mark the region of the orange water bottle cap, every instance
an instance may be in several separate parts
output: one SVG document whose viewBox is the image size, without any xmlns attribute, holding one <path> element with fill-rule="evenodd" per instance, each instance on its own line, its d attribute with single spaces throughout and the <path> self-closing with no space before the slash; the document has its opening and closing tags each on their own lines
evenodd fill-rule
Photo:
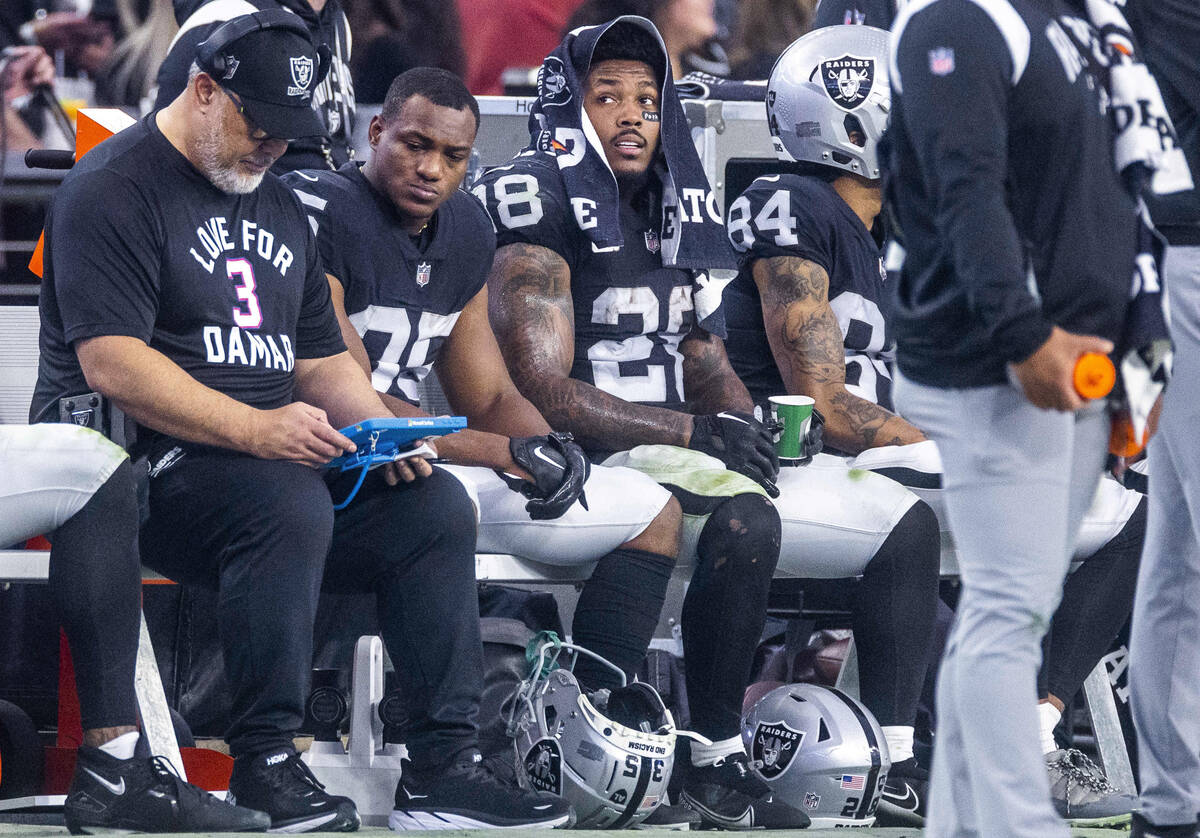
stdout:
<svg viewBox="0 0 1200 838">
<path fill-rule="evenodd" d="M 1075 390 L 1082 399 L 1096 399 L 1106 397 L 1112 390 L 1116 381 L 1116 371 L 1114 365 L 1108 356 L 1097 352 L 1089 352 L 1080 356 L 1075 365 L 1073 378 Z"/>
</svg>

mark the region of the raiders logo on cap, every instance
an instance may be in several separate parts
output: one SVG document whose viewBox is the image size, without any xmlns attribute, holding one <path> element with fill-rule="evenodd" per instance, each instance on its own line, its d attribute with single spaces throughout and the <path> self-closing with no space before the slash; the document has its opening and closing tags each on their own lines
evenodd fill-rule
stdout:
<svg viewBox="0 0 1200 838">
<path fill-rule="evenodd" d="M 307 56 L 292 56 L 290 60 L 291 77 L 294 85 L 288 87 L 287 92 L 289 96 L 302 96 L 307 94 L 313 77 L 314 67 L 314 62 L 312 58 Z"/>
</svg>

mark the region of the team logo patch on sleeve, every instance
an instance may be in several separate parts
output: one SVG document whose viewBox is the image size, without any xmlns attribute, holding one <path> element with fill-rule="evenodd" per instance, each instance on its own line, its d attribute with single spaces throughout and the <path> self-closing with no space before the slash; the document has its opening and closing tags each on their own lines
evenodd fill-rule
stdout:
<svg viewBox="0 0 1200 838">
<path fill-rule="evenodd" d="M 846 55 L 839 58 L 821 62 L 817 68 L 828 95 L 835 104 L 844 109 L 851 110 L 859 106 L 867 97 L 871 91 L 875 76 L 875 61 L 871 58 L 862 58 Z"/>
<path fill-rule="evenodd" d="M 537 790 L 560 794 L 562 786 L 561 753 L 557 742 L 550 739 L 541 739 L 527 753 L 524 759 L 524 764 L 531 783 Z"/>
<path fill-rule="evenodd" d="M 431 277 L 431 263 L 427 262 L 420 262 L 417 267 L 416 278 L 416 282 L 420 287 L 424 287 L 429 284 Z"/>
<path fill-rule="evenodd" d="M 288 86 L 288 96 L 302 96 L 307 93 L 313 77 L 314 62 L 311 57 L 306 56 L 290 57 L 290 70 L 294 86 Z"/>
<path fill-rule="evenodd" d="M 783 774 L 790 765 L 801 746 L 805 735 L 803 731 L 795 730 L 782 721 L 759 723 L 755 732 L 751 752 L 751 759 L 761 763 L 760 773 L 764 779 L 771 780 Z"/>
<path fill-rule="evenodd" d="M 563 65 L 560 59 L 551 56 L 546 58 L 538 73 L 537 86 L 539 99 L 544 106 L 562 106 L 571 101 L 571 91 L 567 83 Z"/>
</svg>

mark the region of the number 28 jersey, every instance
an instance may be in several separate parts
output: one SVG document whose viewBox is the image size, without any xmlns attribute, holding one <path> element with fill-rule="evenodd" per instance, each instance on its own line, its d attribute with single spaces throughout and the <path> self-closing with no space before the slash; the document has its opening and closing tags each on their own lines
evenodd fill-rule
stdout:
<svg viewBox="0 0 1200 838">
<path fill-rule="evenodd" d="M 657 201 L 643 213 L 623 205 L 620 218 L 624 246 L 596 250 L 579 226 L 588 222 L 589 199 L 567 196 L 554 158 L 535 152 L 486 173 L 472 190 L 486 205 L 497 231 L 497 246 L 521 243 L 546 247 L 562 257 L 570 268 L 574 323 L 574 358 L 570 375 L 627 401 L 675 409 L 684 408 L 683 365 L 678 346 L 694 325 L 691 274 L 685 270 L 663 267 L 658 236 L 661 208 Z"/>
<path fill-rule="evenodd" d="M 731 205 L 726 224 L 731 243 L 739 254 L 741 267 L 738 277 L 727 288 L 724 295 L 728 331 L 727 350 L 732 366 L 747 386 L 756 403 L 765 402 L 769 396 L 787 392 L 769 345 L 763 321 L 760 297 L 750 269 L 756 260 L 782 256 L 799 257 L 819 265 L 829 276 L 828 298 L 841 330 L 845 354 L 846 389 L 852 394 L 892 410 L 890 363 L 894 358 L 894 344 L 881 311 L 885 279 L 879 246 L 858 217 L 829 184 L 817 177 L 786 174 L 760 177 Z"/>
</svg>

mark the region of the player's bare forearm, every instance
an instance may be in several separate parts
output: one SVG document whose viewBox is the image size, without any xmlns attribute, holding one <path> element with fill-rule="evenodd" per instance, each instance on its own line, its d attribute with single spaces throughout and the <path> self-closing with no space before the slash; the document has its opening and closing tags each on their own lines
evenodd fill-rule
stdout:
<svg viewBox="0 0 1200 838">
<path fill-rule="evenodd" d="M 512 460 L 509 450 L 507 436 L 480 430 L 470 418 L 471 427 L 455 433 L 438 437 L 435 444 L 439 457 L 453 464 L 480 466 L 503 469 L 524 476 Z M 390 394 L 380 394 L 383 403 L 396 417 L 414 417 L 432 415 L 420 408 Z"/>
<path fill-rule="evenodd" d="M 325 411 L 329 421 L 334 427 L 342 427 L 370 418 L 385 417 L 390 414 L 357 361 L 347 351 L 322 358 L 297 360 L 295 370 L 296 375 L 295 388 L 296 399 L 308 403 Z"/>
<path fill-rule="evenodd" d="M 755 262 L 752 271 L 761 296 L 764 323 L 772 353 L 789 393 L 812 396 L 826 420 L 824 435 L 830 446 L 848 453 L 858 453 L 867 448 L 923 441 L 925 437 L 920 431 L 900 417 L 873 403 L 847 392 L 845 384 L 845 350 L 842 333 L 828 301 L 828 276 L 819 265 L 798 257 L 775 257 Z"/>
<path fill-rule="evenodd" d="M 691 433 L 691 417 L 674 411 L 633 404 L 569 376 L 575 349 L 569 267 L 559 255 L 544 247 L 513 243 L 498 250 L 488 282 L 490 321 L 509 372 L 518 389 L 536 407 L 554 429 L 572 432 L 584 445 L 619 450 L 642 444 L 686 445 Z"/>
<path fill-rule="evenodd" d="M 136 338 L 121 336 L 104 336 L 80 341 L 75 350 L 89 386 L 115 402 L 127 414 L 144 426 L 183 440 L 238 450 L 248 450 L 249 435 L 255 409 L 202 384 L 166 356 Z"/>
<path fill-rule="evenodd" d="M 718 413 L 725 410 L 753 411 L 753 402 L 743 382 L 738 378 L 729 361 L 722 340 L 696 326 L 680 345 L 680 351 L 683 357 L 683 372 L 685 396 L 690 410 L 693 414 L 705 414 Z"/>
</svg>

